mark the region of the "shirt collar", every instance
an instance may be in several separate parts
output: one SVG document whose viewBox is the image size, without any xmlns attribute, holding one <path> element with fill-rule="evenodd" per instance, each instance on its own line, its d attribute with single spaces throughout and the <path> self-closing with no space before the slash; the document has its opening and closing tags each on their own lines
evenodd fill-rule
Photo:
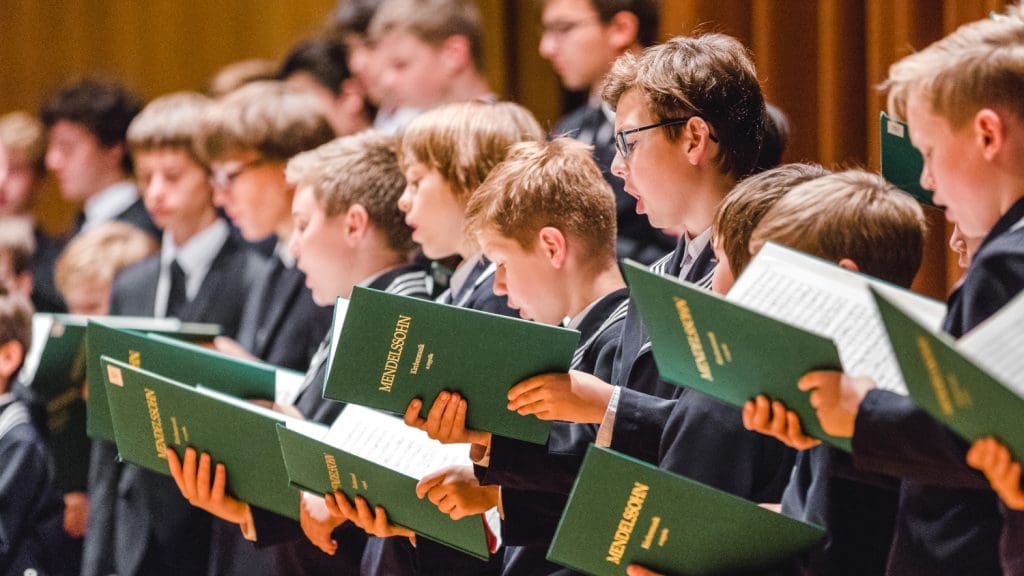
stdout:
<svg viewBox="0 0 1024 576">
<path fill-rule="evenodd" d="M 599 302 L 605 297 L 601 296 L 594 300 L 575 316 L 571 318 L 567 316 L 563 321 L 563 325 L 567 328 L 572 329 L 578 329 L 579 326 L 594 307 Z"/>
<path fill-rule="evenodd" d="M 83 208 L 85 219 L 84 229 L 115 219 L 137 201 L 139 197 L 136 185 L 129 181 L 122 181 L 109 186 L 85 201 Z"/>
<path fill-rule="evenodd" d="M 169 232 L 164 232 L 161 253 L 161 264 L 168 266 L 175 259 L 180 265 L 188 278 L 194 277 L 194 275 L 205 276 L 205 271 L 209 269 L 230 233 L 230 229 L 223 219 L 218 218 L 215 222 L 192 237 L 183 246 L 176 246 Z"/>
</svg>

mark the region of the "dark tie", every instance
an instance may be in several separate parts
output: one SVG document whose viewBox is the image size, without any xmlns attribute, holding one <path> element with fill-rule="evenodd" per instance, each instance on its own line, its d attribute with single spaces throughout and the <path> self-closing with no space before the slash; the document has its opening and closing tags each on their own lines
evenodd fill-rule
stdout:
<svg viewBox="0 0 1024 576">
<path fill-rule="evenodd" d="M 170 287 L 165 316 L 180 319 L 180 315 L 188 301 L 186 289 L 186 274 L 175 259 L 170 266 Z"/>
<path fill-rule="evenodd" d="M 580 126 L 579 132 L 576 139 L 584 144 L 593 145 L 597 144 L 601 135 L 602 129 L 607 120 L 601 107 L 588 107 Z"/>
</svg>

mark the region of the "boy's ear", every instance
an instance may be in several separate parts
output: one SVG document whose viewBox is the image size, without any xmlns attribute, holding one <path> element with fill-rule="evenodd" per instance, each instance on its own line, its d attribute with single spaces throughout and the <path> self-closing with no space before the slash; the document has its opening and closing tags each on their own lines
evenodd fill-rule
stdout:
<svg viewBox="0 0 1024 576">
<path fill-rule="evenodd" d="M 442 58 L 442 61 L 451 72 L 457 72 L 472 65 L 472 61 L 469 38 L 461 35 L 454 35 L 447 38 L 442 42 L 439 52 Z"/>
<path fill-rule="evenodd" d="M 608 40 L 611 46 L 620 51 L 625 51 L 638 42 L 638 34 L 639 22 L 638 18 L 634 13 L 626 11 L 620 11 L 613 16 L 606 27 Z"/>
<path fill-rule="evenodd" d="M 25 351 L 21 343 L 15 340 L 12 340 L 0 346 L 0 377 L 6 382 L 18 369 L 22 365 Z"/>
<path fill-rule="evenodd" d="M 859 272 L 859 266 L 852 260 L 848 258 L 843 258 L 837 263 L 839 267 L 855 272 Z"/>
<path fill-rule="evenodd" d="M 974 128 L 976 136 L 982 147 L 982 153 L 986 160 L 992 160 L 1003 146 L 1005 137 L 1004 130 L 1004 126 L 1001 118 L 997 112 L 989 108 L 985 108 L 977 112 L 974 119 Z"/>
<path fill-rule="evenodd" d="M 370 221 L 368 213 L 364 206 L 360 204 L 352 204 L 345 213 L 345 223 L 346 237 L 352 244 L 356 244 L 366 236 L 369 230 L 370 225 Z"/>
<path fill-rule="evenodd" d="M 343 81 L 338 98 L 341 109 L 350 117 L 354 117 L 364 113 L 365 103 L 365 91 L 358 82 L 351 78 Z"/>
<path fill-rule="evenodd" d="M 684 126 L 680 138 L 687 160 L 694 166 L 700 165 L 706 159 L 713 159 L 714 143 L 711 139 L 711 127 L 704 119 L 698 116 L 694 116 Z"/>
<path fill-rule="evenodd" d="M 562 231 L 554 227 L 548 226 L 542 228 L 538 234 L 538 243 L 544 254 L 554 268 L 560 269 L 564 266 L 567 254 L 567 245 L 565 236 Z"/>
</svg>

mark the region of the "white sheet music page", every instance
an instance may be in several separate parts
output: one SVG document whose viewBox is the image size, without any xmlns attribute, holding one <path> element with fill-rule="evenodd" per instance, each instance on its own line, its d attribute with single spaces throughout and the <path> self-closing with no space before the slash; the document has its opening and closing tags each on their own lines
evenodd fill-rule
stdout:
<svg viewBox="0 0 1024 576">
<path fill-rule="evenodd" d="M 906 389 L 897 361 L 868 287 L 875 287 L 912 311 L 916 319 L 933 330 L 937 330 L 945 313 L 945 307 L 941 304 L 915 294 L 852 272 L 811 256 L 770 243 L 764 246 L 744 271 L 728 294 L 727 299 L 744 305 L 761 313 L 831 339 L 835 342 L 845 371 L 850 375 L 871 377 L 878 387 L 906 395 Z"/>
<path fill-rule="evenodd" d="M 988 319 L 957 341 L 957 348 L 980 367 L 1020 396 L 1024 397 L 1024 294 L 1023 292 Z"/>
<path fill-rule="evenodd" d="M 361 406 L 349 404 L 335 421 L 324 439 L 325 443 L 413 478 L 418 479 L 443 467 L 454 465 L 472 465 L 469 455 L 470 444 L 443 444 L 429 438 L 425 432 L 408 426 L 400 418 Z"/>
</svg>

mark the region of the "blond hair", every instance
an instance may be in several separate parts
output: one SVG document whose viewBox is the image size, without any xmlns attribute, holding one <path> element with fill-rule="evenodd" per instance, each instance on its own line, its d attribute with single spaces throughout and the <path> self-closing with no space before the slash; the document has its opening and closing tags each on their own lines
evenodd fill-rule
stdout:
<svg viewBox="0 0 1024 576">
<path fill-rule="evenodd" d="M 398 200 L 403 192 L 406 182 L 398 163 L 396 138 L 378 131 L 368 131 L 340 138 L 294 157 L 287 165 L 286 176 L 289 182 L 298 186 L 307 185 L 311 187 L 315 198 L 328 217 L 340 214 L 356 203 L 367 210 L 370 221 L 384 234 L 391 249 L 399 253 L 406 253 L 413 248 L 410 229 L 404 224 L 404 215 L 398 208 Z"/>
<path fill-rule="evenodd" d="M 82 284 L 99 282 L 107 284 L 112 283 L 116 275 L 122 270 L 140 261 L 156 252 L 158 246 L 153 238 L 135 226 L 122 222 L 109 222 L 76 236 L 65 248 L 56 261 L 54 275 L 56 287 L 65 296 L 69 291 Z"/>
<path fill-rule="evenodd" d="M 6 259 L 10 274 L 17 276 L 30 271 L 36 248 L 35 236 L 31 222 L 28 218 L 13 216 L 0 216 L 0 258 Z"/>
<path fill-rule="evenodd" d="M 303 90 L 291 87 L 282 82 L 260 81 L 247 84 L 230 93 L 210 107 L 197 136 L 195 147 L 208 165 L 236 154 L 256 151 L 264 161 L 285 162 L 298 153 L 312 149 L 333 139 L 334 133 L 314 96 Z"/>
<path fill-rule="evenodd" d="M 483 46 L 480 11 L 472 0 L 385 0 L 375 14 L 370 24 L 368 35 L 372 42 L 380 42 L 386 36 L 393 33 L 403 33 L 412 35 L 427 44 L 438 46 L 452 36 L 464 36 L 468 41 L 473 62 L 478 71 L 483 68 Z"/>
<path fill-rule="evenodd" d="M 740 275 L 751 259 L 749 246 L 752 233 L 765 214 L 781 198 L 795 187 L 809 181 L 832 173 L 818 164 L 790 163 L 765 171 L 740 181 L 721 203 L 712 224 L 712 237 L 727 258 L 734 278 Z"/>
<path fill-rule="evenodd" d="M 277 65 L 274 61 L 267 59 L 254 58 L 234 62 L 226 65 L 217 71 L 214 76 L 210 79 L 208 91 L 212 98 L 221 98 L 241 87 L 252 82 L 272 80 L 277 78 Z"/>
<path fill-rule="evenodd" d="M 38 176 L 45 174 L 45 167 L 44 163 L 47 144 L 46 130 L 42 122 L 34 116 L 24 111 L 14 111 L 0 117 L 0 142 L 10 153 L 22 156 L 32 167 Z"/>
<path fill-rule="evenodd" d="M 861 170 L 847 170 L 811 180 L 792 189 L 768 211 L 752 234 L 750 244 L 752 251 L 771 241 L 835 262 L 847 258 L 856 263 L 860 271 L 907 288 L 911 284 L 921 262 L 926 224 L 923 212 L 917 201 L 877 175 Z"/>
<path fill-rule="evenodd" d="M 1013 15 L 996 19 L 987 19 L 965 24 L 949 35 L 933 43 L 923 50 L 903 58 L 890 67 L 888 79 L 880 86 L 888 91 L 888 107 L 891 115 L 906 120 L 906 106 L 912 94 L 921 96 L 934 113 L 947 119 L 954 128 L 962 127 L 980 109 L 988 107 L 1002 108 L 1024 119 L 1024 22 L 1015 11 Z"/>
<path fill-rule="evenodd" d="M 507 102 L 492 103 L 467 102 L 446 105 L 424 113 L 410 123 L 401 138 L 400 161 L 405 170 L 411 163 L 421 163 L 437 170 L 451 187 L 457 198 L 464 204 L 486 178 L 491 169 L 505 158 L 510 146 L 522 141 L 540 141 L 544 139 L 544 132 L 532 114 L 522 106 Z"/>
<path fill-rule="evenodd" d="M 615 259 L 616 215 L 614 194 L 593 159 L 591 147 L 567 138 L 558 138 L 550 142 L 524 142 L 511 146 L 506 159 L 495 167 L 468 202 L 465 227 L 470 234 L 492 230 L 519 243 L 525 249 L 532 248 L 541 229 L 550 225 L 582 241 L 584 256 L 597 267 Z"/>
<path fill-rule="evenodd" d="M 32 334 L 32 318 L 35 310 L 28 298 L 0 283 L 0 347 L 12 341 L 18 342 L 22 348 L 23 355 L 27 353 L 31 344 Z M 4 392 L 4 388 L 0 388 L 0 393 Z"/>
<path fill-rule="evenodd" d="M 658 122 L 697 116 L 705 120 L 720 144 L 716 160 L 722 172 L 739 180 L 754 171 L 764 137 L 765 105 L 753 62 L 744 46 L 737 39 L 721 34 L 707 34 L 697 37 L 678 36 L 665 43 L 645 49 L 640 55 L 628 52 L 617 59 L 605 80 L 603 98 L 614 109 L 625 93 L 635 90 L 642 99 L 647 110 Z M 669 139 L 675 142 L 683 132 L 680 124 L 663 128 Z"/>
<path fill-rule="evenodd" d="M 140 153 L 166 149 L 172 149 L 185 152 L 196 162 L 202 163 L 194 145 L 194 140 L 202 124 L 204 116 L 213 101 L 204 95 L 193 92 L 177 92 L 158 97 L 148 104 L 132 121 L 128 128 L 126 137 L 130 151 L 134 156 Z"/>
</svg>

